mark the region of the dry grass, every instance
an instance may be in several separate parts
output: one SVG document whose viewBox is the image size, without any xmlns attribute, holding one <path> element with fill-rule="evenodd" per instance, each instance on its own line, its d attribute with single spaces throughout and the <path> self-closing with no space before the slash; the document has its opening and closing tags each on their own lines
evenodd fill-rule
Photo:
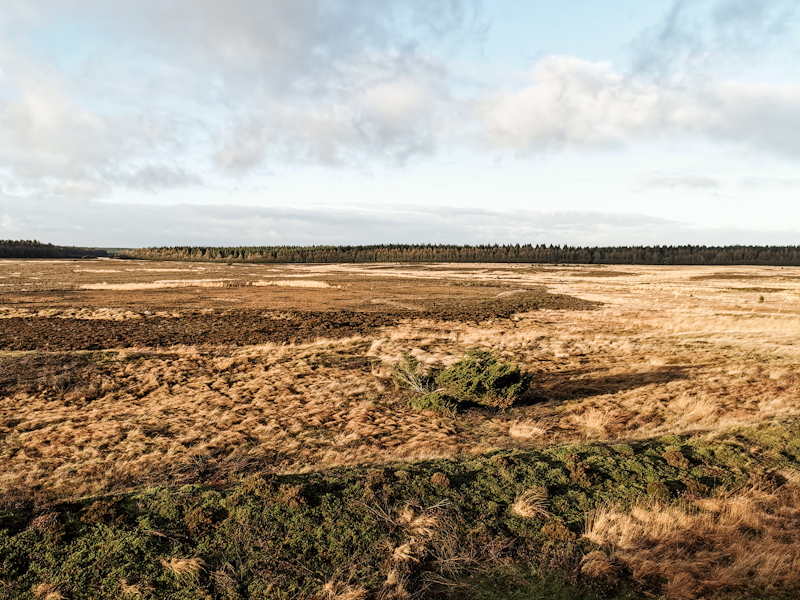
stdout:
<svg viewBox="0 0 800 600">
<path fill-rule="evenodd" d="M 513 438 L 527 440 L 545 438 L 550 430 L 549 426 L 540 420 L 523 419 L 513 421 L 509 426 L 508 435 Z"/>
<path fill-rule="evenodd" d="M 120 291 L 143 290 L 151 290 L 169 288 L 192 287 L 219 288 L 228 286 L 236 280 L 226 279 L 206 279 L 202 280 L 162 280 L 149 283 L 108 283 L 104 282 L 100 283 L 85 284 L 81 285 L 81 289 L 90 290 L 109 290 Z"/>
<path fill-rule="evenodd" d="M 709 596 L 716 592 L 752 589 L 762 591 L 791 588 L 800 584 L 800 539 L 796 534 L 800 525 L 800 488 L 795 485 L 786 485 L 778 489 L 757 482 L 747 489 L 703 499 L 690 499 L 682 506 L 665 506 L 655 502 L 639 506 L 628 512 L 610 508 L 600 509 L 588 518 L 585 536 L 597 544 L 608 549 L 613 559 L 630 569 L 636 579 L 651 583 L 662 583 L 665 596 L 673 598 L 696 598 Z"/>
<path fill-rule="evenodd" d="M 43 583 L 35 586 L 32 591 L 34 600 L 66 600 L 66 598 L 60 591 L 57 586 L 47 583 Z"/>
<path fill-rule="evenodd" d="M 365 589 L 351 586 L 343 582 L 333 580 L 328 582 L 323 586 L 322 593 L 322 597 L 326 600 L 363 600 L 369 597 L 369 593 Z"/>
<path fill-rule="evenodd" d="M 331 286 L 327 283 L 322 281 L 308 280 L 271 280 L 269 281 L 256 281 L 251 283 L 251 285 L 259 287 L 269 286 L 286 287 L 309 288 L 328 288 Z"/>
<path fill-rule="evenodd" d="M 178 578 L 184 578 L 196 579 L 200 577 L 201 573 L 205 572 L 207 566 L 201 558 L 197 557 L 187 558 L 171 557 L 167 559 L 165 558 L 160 560 L 161 565 L 168 571 Z"/>
<path fill-rule="evenodd" d="M 549 515 L 548 504 L 547 500 L 548 496 L 546 488 L 532 488 L 517 497 L 512 506 L 512 512 L 524 518 L 547 518 Z"/>
<path fill-rule="evenodd" d="M 81 495 L 136 487 L 155 482 L 226 481 L 247 470 L 298 471 L 322 466 L 431 458 L 509 447 L 529 447 L 548 443 L 640 439 L 672 433 L 700 433 L 800 415 L 797 335 L 800 331 L 800 269 L 681 267 L 606 267 L 601 274 L 584 268 L 513 265 L 439 265 L 408 267 L 381 265 L 185 265 L 101 261 L 87 262 L 1 261 L 4 302 L 0 318 L 57 316 L 66 319 L 125 320 L 160 315 L 173 317 L 229 302 L 259 307 L 277 316 L 288 310 L 378 310 L 385 305 L 416 306 L 422 300 L 473 294 L 485 299 L 546 284 L 551 290 L 606 303 L 597 311 L 544 310 L 480 323 L 412 318 L 363 338 L 282 346 L 121 349 L 93 369 L 90 379 L 63 388 L 20 386 L 0 395 L 0 490 L 40 490 L 44 494 Z M 521 404 L 501 414 L 472 409 L 453 418 L 417 413 L 406 408 L 408 397 L 391 386 L 391 369 L 408 351 L 426 367 L 452 365 L 470 347 L 490 348 L 540 374 Z M 84 286 L 158 286 L 175 283 L 180 288 L 128 288 L 75 291 Z M 232 284 L 223 300 L 197 285 Z M 175 280 L 156 279 L 164 271 L 175 271 Z M 24 354 L 6 354 L 3 359 L 14 360 Z"/>
<path fill-rule="evenodd" d="M 76 389 L 21 392 L 0 399 L 0 429 L 4 434 L 0 447 L 4 460 L 0 473 L 0 485 L 7 489 L 40 487 L 60 494 L 90 494 L 112 489 L 125 489 L 159 481 L 221 481 L 237 470 L 299 470 L 312 465 L 436 457 L 468 450 L 457 438 L 452 420 L 424 415 L 379 401 L 388 392 L 382 378 L 353 369 L 324 366 L 323 357 L 332 352 L 351 354 L 364 346 L 359 339 L 299 346 L 243 348 L 224 355 L 187 348 L 164 352 L 126 352 L 97 367 L 90 381 L 83 381 Z"/>
</svg>

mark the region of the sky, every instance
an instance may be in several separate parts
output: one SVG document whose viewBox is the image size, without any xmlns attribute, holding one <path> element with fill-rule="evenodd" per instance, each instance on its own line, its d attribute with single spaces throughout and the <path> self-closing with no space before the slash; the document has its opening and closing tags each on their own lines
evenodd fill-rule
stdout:
<svg viewBox="0 0 800 600">
<path fill-rule="evenodd" d="M 198 245 L 292 245 L 401 243 L 627 245 L 688 244 L 800 245 L 800 4 L 793 0 L 491 0 L 36 0 L 0 0 L 0 238 L 103 247 Z"/>
</svg>

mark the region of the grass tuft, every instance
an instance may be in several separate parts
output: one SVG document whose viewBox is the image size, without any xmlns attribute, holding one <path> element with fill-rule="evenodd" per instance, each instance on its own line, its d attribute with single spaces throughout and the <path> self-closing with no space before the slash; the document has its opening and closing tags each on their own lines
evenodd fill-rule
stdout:
<svg viewBox="0 0 800 600">
<path fill-rule="evenodd" d="M 512 506 L 512 510 L 515 514 L 524 518 L 547 518 L 550 516 L 547 499 L 548 495 L 547 488 L 543 487 L 534 487 L 517 496 Z"/>
</svg>

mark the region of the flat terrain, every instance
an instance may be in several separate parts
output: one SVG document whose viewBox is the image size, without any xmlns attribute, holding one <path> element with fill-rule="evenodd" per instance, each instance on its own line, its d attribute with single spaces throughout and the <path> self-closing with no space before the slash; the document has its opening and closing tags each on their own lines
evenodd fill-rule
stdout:
<svg viewBox="0 0 800 600">
<path fill-rule="evenodd" d="M 239 484 L 253 474 L 294 475 L 334 468 L 471 457 L 492 452 L 538 452 L 557 445 L 620 447 L 673 436 L 706 441 L 724 439 L 733 431 L 794 427 L 800 412 L 800 268 L 487 265 L 228 265 L 107 260 L 78 261 L 0 261 L 0 490 L 8 510 L 44 506 L 60 501 L 193 483 L 218 488 Z M 536 374 L 532 388 L 509 410 L 496 411 L 474 405 L 451 415 L 408 409 L 411 392 L 393 385 L 391 371 L 406 351 L 428 366 L 452 366 L 470 347 L 490 350 Z M 636 582 L 651 580 L 635 573 L 644 550 L 618 536 L 630 513 L 607 505 L 602 528 L 596 515 L 575 533 L 603 547 Z M 684 581 L 674 574 L 660 574 L 649 587 L 674 597 L 700 597 L 709 592 L 696 573 Z M 800 472 L 784 467 L 781 495 L 800 483 Z M 788 528 L 800 525 L 800 508 L 782 515 Z M 800 564 L 800 548 L 790 545 L 779 550 Z M 638 513 L 641 528 L 652 517 Z"/>
</svg>

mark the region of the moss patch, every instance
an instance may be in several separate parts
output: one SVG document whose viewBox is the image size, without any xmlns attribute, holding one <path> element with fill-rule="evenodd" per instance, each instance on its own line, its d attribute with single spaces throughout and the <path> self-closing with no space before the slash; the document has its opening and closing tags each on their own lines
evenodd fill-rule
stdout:
<svg viewBox="0 0 800 600">
<path fill-rule="evenodd" d="M 276 598 L 319 597 L 325 585 L 334 581 L 376 596 L 400 588 L 434 598 L 568 597 L 613 598 L 632 588 L 638 593 L 654 591 L 625 573 L 600 581 L 580 573 L 581 558 L 596 548 L 582 535 L 587 513 L 602 505 L 628 506 L 649 495 L 673 504 L 688 494 L 697 495 L 738 486 L 756 473 L 768 477 L 775 469 L 800 466 L 800 427 L 787 424 L 743 430 L 715 441 L 674 437 L 621 446 L 587 445 L 554 446 L 533 452 L 503 451 L 460 459 L 342 469 L 298 475 L 253 477 L 236 486 L 218 490 L 195 485 L 176 488 L 155 488 L 136 494 L 57 504 L 34 516 L 4 512 L 0 524 L 0 599 L 33 599 L 44 584 L 72 600 L 131 597 L 152 598 Z M 516 497 L 533 487 L 547 490 L 549 513 L 525 518 L 511 510 Z"/>
</svg>

